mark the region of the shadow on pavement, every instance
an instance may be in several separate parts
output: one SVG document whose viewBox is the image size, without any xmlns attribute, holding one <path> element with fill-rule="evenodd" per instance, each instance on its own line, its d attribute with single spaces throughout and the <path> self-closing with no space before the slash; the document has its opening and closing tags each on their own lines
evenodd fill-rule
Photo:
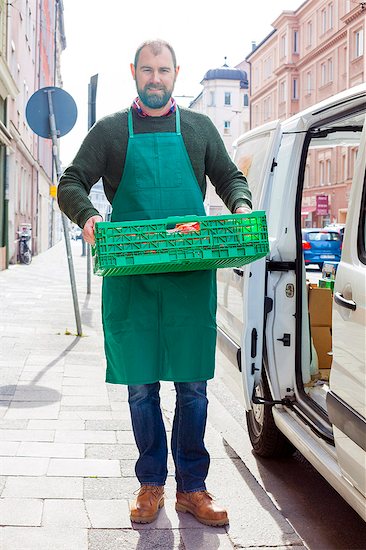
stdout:
<svg viewBox="0 0 366 550">
<path fill-rule="evenodd" d="M 290 523 L 310 550 L 323 550 L 340 549 L 365 550 L 366 532 L 366 525 L 358 515 L 298 451 L 292 457 L 280 459 L 265 459 L 254 455 L 257 465 L 262 486 L 275 502 L 282 514 Z"/>
<path fill-rule="evenodd" d="M 5 400 L 0 400 L 0 406 L 9 407 L 9 400 L 13 408 L 30 408 L 44 406 L 60 401 L 62 396 L 60 392 L 52 388 L 38 385 L 37 384 L 45 374 L 76 346 L 80 338 L 81 337 L 76 336 L 69 346 L 62 351 L 59 356 L 50 362 L 40 371 L 36 375 L 28 384 L 21 385 L 19 384 L 0 386 L 0 396 L 10 398 Z M 20 400 L 14 400 L 14 398 L 16 391 L 23 392 Z M 27 391 L 30 395 L 32 400 L 27 400 Z M 37 398 L 37 393 L 39 394 Z"/>
</svg>

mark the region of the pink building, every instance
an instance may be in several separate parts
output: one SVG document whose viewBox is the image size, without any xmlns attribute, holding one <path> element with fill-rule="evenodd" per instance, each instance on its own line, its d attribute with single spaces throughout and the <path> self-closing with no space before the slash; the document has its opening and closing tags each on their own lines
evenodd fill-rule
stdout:
<svg viewBox="0 0 366 550">
<path fill-rule="evenodd" d="M 366 57 L 364 53 L 364 39 L 366 23 L 366 3 L 350 0 L 305 0 L 296 11 L 283 11 L 273 23 L 274 30 L 245 58 L 251 64 L 251 128 L 276 119 L 283 120 L 339 92 L 364 82 L 366 73 Z M 352 169 L 357 148 L 337 146 L 333 148 L 314 150 L 310 152 L 307 159 L 303 197 L 302 220 L 304 226 L 323 226 L 328 223 L 345 221 L 348 207 L 349 191 L 353 174 Z M 318 211 L 319 194 L 328 204 L 328 213 Z"/>
<path fill-rule="evenodd" d="M 18 246 L 17 241 L 19 227 L 27 225 L 32 228 L 32 250 L 34 255 L 47 249 L 53 242 L 54 201 L 50 195 L 50 189 L 55 182 L 52 157 L 51 141 L 37 137 L 29 127 L 25 117 L 25 109 L 28 100 L 35 91 L 45 86 L 60 85 L 60 52 L 65 46 L 65 39 L 63 31 L 63 0 L 25 0 L 16 4 L 8 3 L 6 35 L 7 39 L 6 50 L 7 65 L 17 93 L 8 94 L 6 98 L 7 121 L 9 130 L 9 142 L 7 151 L 6 176 L 8 183 L 7 232 L 8 237 L 0 248 L 0 270 L 7 266 L 7 261 L 13 263 L 17 261 Z"/>
</svg>

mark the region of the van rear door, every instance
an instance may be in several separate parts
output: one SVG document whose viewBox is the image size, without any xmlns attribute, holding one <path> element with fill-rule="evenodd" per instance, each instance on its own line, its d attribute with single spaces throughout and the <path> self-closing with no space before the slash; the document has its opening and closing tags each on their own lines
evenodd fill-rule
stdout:
<svg viewBox="0 0 366 550">
<path fill-rule="evenodd" d="M 262 365 L 263 330 L 264 316 L 266 260 L 264 258 L 239 269 L 218 270 L 218 289 L 219 295 L 217 316 L 219 332 L 219 339 L 224 342 L 221 349 L 231 357 L 236 355 L 239 359 L 243 379 L 244 401 L 247 410 L 251 410 L 251 400 L 254 388 L 259 382 Z M 279 121 L 273 121 L 259 128 L 248 132 L 234 143 L 234 162 L 247 178 L 252 195 L 253 205 L 253 210 L 266 210 L 275 166 L 275 160 L 281 138 L 281 129 Z M 229 355 L 227 351 L 231 346 L 237 353 Z"/>
</svg>

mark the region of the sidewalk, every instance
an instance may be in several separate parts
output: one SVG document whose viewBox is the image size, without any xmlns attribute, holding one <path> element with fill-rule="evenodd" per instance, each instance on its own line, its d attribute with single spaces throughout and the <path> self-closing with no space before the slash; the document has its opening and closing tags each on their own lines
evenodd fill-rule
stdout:
<svg viewBox="0 0 366 550">
<path fill-rule="evenodd" d="M 86 258 L 81 256 L 81 241 L 72 243 L 84 337 L 75 337 L 75 322 L 64 242 L 35 258 L 30 266 L 16 265 L 0 274 L 0 550 L 147 550 L 152 549 L 207 550 L 242 548 L 304 548 L 300 539 L 238 457 L 209 420 L 206 440 L 211 456 L 211 470 L 207 481 L 209 490 L 229 509 L 230 524 L 229 528 L 212 528 L 201 525 L 188 514 L 176 514 L 174 507 L 175 488 L 173 463 L 170 455 L 166 503 L 157 521 L 149 525 L 132 525 L 129 519 L 129 501 L 138 487 L 134 474 L 134 465 L 137 455 L 130 424 L 126 387 L 104 384 L 105 365 L 100 310 L 101 279 L 92 275 L 92 295 L 86 295 Z M 162 387 L 162 404 L 167 430 L 171 429 L 175 392 L 172 384 L 164 383 Z M 219 403 L 212 396 L 211 409 L 212 418 L 222 414 Z"/>
</svg>

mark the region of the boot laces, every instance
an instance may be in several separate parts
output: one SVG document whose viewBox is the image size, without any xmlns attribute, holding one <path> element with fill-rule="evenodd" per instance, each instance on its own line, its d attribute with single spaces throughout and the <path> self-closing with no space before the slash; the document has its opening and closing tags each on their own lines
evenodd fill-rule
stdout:
<svg viewBox="0 0 366 550">
<path fill-rule="evenodd" d="M 161 494 L 162 486 L 148 485 L 143 485 L 132 494 L 140 496 L 149 491 L 152 495 L 157 496 Z"/>
</svg>

